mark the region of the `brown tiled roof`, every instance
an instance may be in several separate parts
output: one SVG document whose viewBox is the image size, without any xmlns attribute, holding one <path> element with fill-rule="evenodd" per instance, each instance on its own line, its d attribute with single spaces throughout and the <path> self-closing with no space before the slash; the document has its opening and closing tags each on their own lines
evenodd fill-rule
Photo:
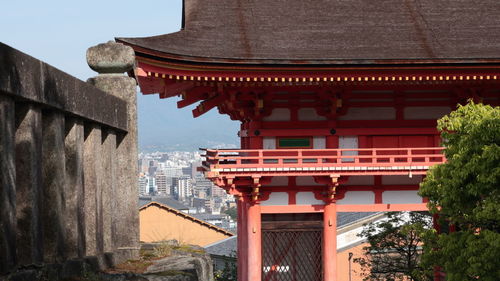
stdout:
<svg viewBox="0 0 500 281">
<path fill-rule="evenodd" d="M 345 64 L 470 63 L 500 63 L 500 0 L 483 0 L 479 1 L 461 0 L 313 0 L 185 0 L 185 28 L 178 32 L 164 35 L 142 38 L 116 38 L 121 42 L 132 45 L 138 52 L 164 58 L 196 62 L 244 64 L 302 64 L 306 65 Z"/>
</svg>

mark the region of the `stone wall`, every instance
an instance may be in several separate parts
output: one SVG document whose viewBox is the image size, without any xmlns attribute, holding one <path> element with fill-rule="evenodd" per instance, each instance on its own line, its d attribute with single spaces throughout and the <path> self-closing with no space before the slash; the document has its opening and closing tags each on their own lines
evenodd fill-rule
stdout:
<svg viewBox="0 0 500 281">
<path fill-rule="evenodd" d="M 133 49 L 114 43 L 101 44 L 88 50 L 89 65 L 100 74 L 86 83 L 6 45 L 0 43 L 0 279 L 10 274 L 28 274 L 27 280 L 36 280 L 33 274 L 47 270 L 58 276 L 73 270 L 81 270 L 86 264 L 98 270 L 138 256 L 138 220 L 136 187 L 137 155 L 136 95 L 135 80 L 122 74 L 132 68 L 134 61 Z"/>
</svg>

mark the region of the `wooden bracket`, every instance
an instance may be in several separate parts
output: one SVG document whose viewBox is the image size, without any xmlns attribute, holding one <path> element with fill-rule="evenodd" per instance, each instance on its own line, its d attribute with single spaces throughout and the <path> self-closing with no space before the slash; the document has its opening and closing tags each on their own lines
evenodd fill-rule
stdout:
<svg viewBox="0 0 500 281">
<path fill-rule="evenodd" d="M 328 183 L 327 190 L 326 198 L 325 202 L 328 203 L 334 202 L 336 199 L 336 194 L 338 185 L 339 187 L 340 181 L 339 182 L 340 175 L 330 175 L 330 182 Z"/>
<path fill-rule="evenodd" d="M 251 196 L 251 199 L 253 202 L 257 202 L 259 199 L 261 183 L 260 182 L 260 177 L 252 177 L 253 181 Z"/>
</svg>

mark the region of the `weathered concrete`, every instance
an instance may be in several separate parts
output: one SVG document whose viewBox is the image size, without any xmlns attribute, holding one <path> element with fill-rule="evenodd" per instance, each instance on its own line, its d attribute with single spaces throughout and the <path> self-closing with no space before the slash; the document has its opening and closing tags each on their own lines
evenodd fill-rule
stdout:
<svg viewBox="0 0 500 281">
<path fill-rule="evenodd" d="M 63 206 L 63 202 L 66 196 L 65 167 L 65 157 L 64 136 L 65 132 L 64 117 L 61 113 L 55 112 L 43 112 L 42 117 L 43 124 L 42 151 L 42 165 L 43 169 L 42 178 L 43 184 L 41 213 L 42 229 L 44 262 L 49 263 L 54 263 L 64 261 L 66 256 L 65 241 L 66 237 L 65 228 L 65 218 Z"/>
<path fill-rule="evenodd" d="M 98 239 L 98 231 L 100 227 L 98 221 L 98 213 L 99 213 L 97 200 L 100 181 L 101 169 L 101 131 L 100 127 L 94 124 L 85 124 L 85 131 L 84 154 L 83 169 L 84 173 L 83 177 L 84 185 L 84 198 L 83 196 L 84 208 L 85 242 L 85 256 L 96 256 L 102 248 L 100 241 L 103 239 Z"/>
<path fill-rule="evenodd" d="M 89 83 L 110 94 L 126 101 L 127 105 L 127 126 L 128 130 L 127 134 L 117 134 L 117 145 L 115 162 L 117 166 L 116 181 L 117 189 L 115 199 L 118 203 L 112 216 L 116 223 L 116 231 L 114 235 L 115 257 L 116 262 L 120 263 L 125 260 L 137 258 L 139 251 L 139 224 L 137 208 L 137 188 L 136 175 L 138 170 L 137 165 L 138 150 L 137 149 L 137 127 L 136 96 L 137 92 L 135 79 L 116 73 L 114 74 L 102 74 L 88 80 Z M 92 60 L 87 62 L 97 71 L 101 73 L 109 73 L 110 69 L 102 65 L 108 63 L 110 59 L 109 52 L 115 52 L 118 54 L 125 54 L 131 52 L 131 48 L 114 43 L 107 43 L 92 50 Z M 119 63 L 129 60 L 127 58 L 121 58 Z M 132 64 L 129 69 L 120 69 L 120 72 L 131 70 Z M 103 62 L 103 64 L 96 63 L 100 58 Z M 128 48 L 129 50 L 125 52 L 123 48 Z"/>
<path fill-rule="evenodd" d="M 110 40 L 110 42 L 99 44 L 95 46 L 88 49 L 86 55 L 88 64 L 90 68 L 99 73 L 123 73 L 129 70 L 133 67 L 135 61 L 135 57 L 133 49 L 129 47 L 122 44 L 116 43 Z"/>
<path fill-rule="evenodd" d="M 15 122 L 14 103 L 11 98 L 0 95 L 0 274 L 10 271 L 16 263 L 16 191 L 15 182 L 16 178 L 15 171 L 15 131 L 14 133 Z"/>
<path fill-rule="evenodd" d="M 77 272 L 81 273 L 83 266 L 91 273 L 117 262 L 137 256 L 138 227 L 135 177 L 137 164 L 136 129 L 129 135 L 126 130 L 129 123 L 135 125 L 135 81 L 122 75 L 105 74 L 116 77 L 103 84 L 112 86 L 117 80 L 118 90 L 132 92 L 134 115 L 129 120 L 127 102 L 117 96 L 109 94 L 5 45 L 0 44 L 0 280 L 58 280 Z M 116 252 L 120 258 L 115 260 Z"/>
<path fill-rule="evenodd" d="M 40 107 L 30 104 L 16 104 L 16 188 L 17 248 L 18 262 L 21 264 L 39 263 L 43 261 L 42 244 L 42 234 L 40 218 L 39 214 L 40 212 L 42 188 L 42 167 L 40 164 L 42 161 L 42 115 Z"/>
<path fill-rule="evenodd" d="M 76 118 L 66 118 L 65 131 L 66 135 L 65 140 L 66 172 L 67 192 L 64 204 L 66 219 L 66 250 L 68 258 L 84 257 L 85 253 L 85 248 L 84 231 L 85 227 L 84 223 L 83 206 L 84 195 L 83 190 L 83 155 L 84 131 L 83 120 Z"/>
<path fill-rule="evenodd" d="M 113 216 L 113 211 L 119 203 L 116 199 L 116 165 L 115 161 L 116 153 L 115 155 L 116 147 L 116 134 L 112 130 L 103 131 L 102 152 L 102 171 L 105 176 L 101 178 L 101 184 L 104 188 L 101 189 L 102 216 L 103 228 L 103 251 L 110 253 L 114 251 L 114 238 L 116 234 L 116 222 Z"/>
<path fill-rule="evenodd" d="M 144 273 L 147 274 L 159 274 L 163 272 L 173 272 L 171 271 L 191 273 L 195 277 L 194 280 L 207 281 L 213 281 L 213 273 L 212 262 L 209 256 L 200 254 L 198 255 L 193 255 L 173 256 L 164 258 L 159 260 L 153 261 L 153 265 L 149 266 Z"/>
<path fill-rule="evenodd" d="M 114 96 L 107 94 L 76 78 L 34 58 L 8 46 L 0 43 L 0 90 L 16 99 L 21 98 L 28 101 L 44 104 L 45 107 L 70 113 L 86 120 L 95 122 L 109 126 L 123 132 L 127 131 L 127 121 L 125 117 L 125 113 L 127 106 L 125 102 Z M 115 110 L 108 110 L 111 108 Z"/>
</svg>

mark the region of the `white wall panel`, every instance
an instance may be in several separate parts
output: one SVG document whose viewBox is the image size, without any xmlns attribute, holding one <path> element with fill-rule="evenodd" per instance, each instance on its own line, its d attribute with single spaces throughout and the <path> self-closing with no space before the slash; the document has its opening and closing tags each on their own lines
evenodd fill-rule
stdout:
<svg viewBox="0 0 500 281">
<path fill-rule="evenodd" d="M 416 193 L 419 191 L 413 190 L 409 190 L 405 191 L 385 191 L 382 193 L 383 203 L 386 204 L 411 204 L 422 203 L 422 197 L 421 197 Z"/>
<path fill-rule="evenodd" d="M 267 116 L 262 119 L 265 121 L 290 121 L 290 118 L 291 114 L 289 109 L 287 108 L 275 108 L 274 110 L 273 108 L 271 115 Z"/>
<path fill-rule="evenodd" d="M 272 192 L 269 197 L 269 199 L 261 202 L 261 205 L 264 206 L 271 206 L 284 205 L 288 205 L 288 193 L 284 192 Z"/>
<path fill-rule="evenodd" d="M 313 138 L 313 149 L 325 149 L 326 147 L 326 137 L 322 136 L 316 136 L 314 137 Z"/>
<path fill-rule="evenodd" d="M 288 184 L 288 177 L 280 176 L 282 177 L 277 176 L 273 176 L 275 177 L 272 177 L 271 182 L 269 185 L 270 186 L 287 186 Z"/>
<path fill-rule="evenodd" d="M 300 108 L 298 111 L 298 120 L 301 121 L 319 121 L 326 120 L 326 117 L 318 115 L 315 109 L 313 108 Z"/>
<path fill-rule="evenodd" d="M 296 177 L 296 184 L 299 186 L 317 186 L 321 185 L 321 184 L 316 183 L 313 177 L 311 176 L 300 176 Z"/>
<path fill-rule="evenodd" d="M 274 137 L 264 137 L 263 140 L 263 149 L 276 149 L 276 138 Z"/>
<path fill-rule="evenodd" d="M 371 191 L 347 191 L 343 199 L 337 201 L 339 205 L 354 204 L 374 204 L 375 202 L 375 194 Z"/>
<path fill-rule="evenodd" d="M 324 205 L 324 201 L 316 199 L 313 192 L 298 192 L 296 195 L 296 205 Z"/>
</svg>

